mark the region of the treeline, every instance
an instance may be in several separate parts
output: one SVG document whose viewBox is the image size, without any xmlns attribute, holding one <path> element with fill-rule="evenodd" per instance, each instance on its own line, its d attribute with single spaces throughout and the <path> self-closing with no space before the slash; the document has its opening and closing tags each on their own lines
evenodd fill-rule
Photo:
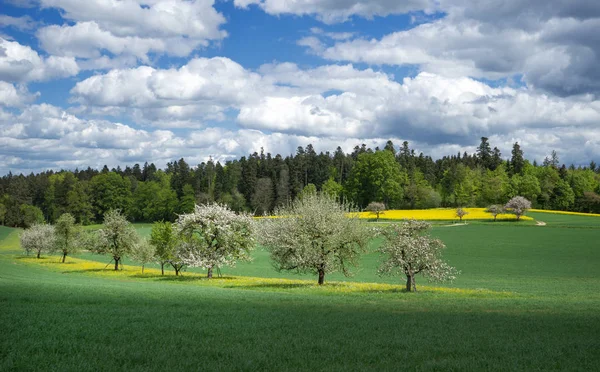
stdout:
<svg viewBox="0 0 600 372">
<path fill-rule="evenodd" d="M 492 149 L 487 138 L 483 137 L 475 154 L 460 153 L 435 160 L 422 153 L 416 154 L 405 141 L 398 149 L 390 140 L 383 149 L 357 146 L 351 154 L 345 154 L 339 146 L 335 152 L 316 153 L 312 145 L 298 148 L 295 155 L 285 156 L 259 153 L 224 163 L 209 161 L 192 167 L 183 159 L 168 163 L 165 169 L 159 169 L 153 164 L 149 164 L 112 168 L 76 170 L 23 175 L 7 174 L 0 179 L 0 223 L 9 226 L 28 226 L 35 222 L 55 222 L 62 213 L 71 213 L 79 224 L 102 222 L 105 212 L 114 209 L 122 210 L 132 222 L 175 221 L 178 214 L 190 213 L 196 205 L 216 200 L 236 211 L 248 211 L 256 215 L 270 214 L 277 206 L 286 205 L 307 187 L 341 197 L 363 208 L 373 201 L 382 202 L 390 209 L 485 206 L 506 203 L 510 198 L 519 195 L 531 200 L 534 208 L 600 213 L 600 170 L 593 161 L 586 167 L 564 166 L 555 151 L 541 164 L 527 161 L 518 143 L 514 144 L 510 157 L 505 159 L 497 148 Z"/>
</svg>

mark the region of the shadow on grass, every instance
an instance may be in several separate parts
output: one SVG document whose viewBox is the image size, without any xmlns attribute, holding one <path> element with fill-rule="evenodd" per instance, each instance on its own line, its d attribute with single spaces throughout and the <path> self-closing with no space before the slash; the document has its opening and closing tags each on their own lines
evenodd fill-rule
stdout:
<svg viewBox="0 0 600 372">
<path fill-rule="evenodd" d="M 228 280 L 226 281 L 238 279 L 234 277 L 225 276 L 221 277 L 214 277 L 210 279 L 205 276 L 180 274 L 179 276 L 173 275 L 174 274 L 168 275 L 139 273 L 131 276 L 135 278 L 146 279 L 155 279 L 163 281 L 178 282 L 183 282 L 204 281 L 208 282 L 213 281 Z"/>
<path fill-rule="evenodd" d="M 406 289 L 398 287 L 396 288 L 358 288 L 346 283 L 326 283 L 320 286 L 316 283 L 309 282 L 305 283 L 261 283 L 241 285 L 235 285 L 225 286 L 225 288 L 238 289 L 259 290 L 263 289 L 280 290 L 303 289 L 312 290 L 322 290 L 325 292 L 335 293 L 339 292 L 354 293 L 407 293 Z"/>
<path fill-rule="evenodd" d="M 96 269 L 92 269 L 72 270 L 68 270 L 61 272 L 64 274 L 73 273 L 77 274 L 94 273 L 104 272 L 108 273 L 115 272 L 115 270 L 113 269 L 104 269 L 98 268 Z M 117 272 L 121 272 L 120 270 Z"/>
</svg>

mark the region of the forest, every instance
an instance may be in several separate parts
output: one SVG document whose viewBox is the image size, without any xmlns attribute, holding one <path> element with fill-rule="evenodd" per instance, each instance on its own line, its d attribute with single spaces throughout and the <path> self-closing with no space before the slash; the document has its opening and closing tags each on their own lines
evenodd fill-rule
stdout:
<svg viewBox="0 0 600 372">
<path fill-rule="evenodd" d="M 27 175 L 10 173 L 0 178 L 0 225 L 27 227 L 36 222 L 54 223 L 63 213 L 71 213 L 79 224 L 91 224 L 101 222 L 106 212 L 116 209 L 121 210 L 131 222 L 174 221 L 178 215 L 192 211 L 195 205 L 214 201 L 227 205 L 235 211 L 248 211 L 258 216 L 272 213 L 275 208 L 288 204 L 307 187 L 342 198 L 362 210 L 372 201 L 383 202 L 388 209 L 419 209 L 445 207 L 484 207 L 494 204 L 503 204 L 518 194 L 533 202 L 533 208 L 600 213 L 600 169 L 593 160 L 588 166 L 561 165 L 555 151 L 540 164 L 527 160 L 519 144 L 514 143 L 510 156 L 503 157 L 498 148 L 492 148 L 487 137 L 482 137 L 476 152 L 451 155 L 436 160 L 422 153 L 416 154 L 407 141 L 398 147 L 389 140 L 383 149 L 357 145 L 349 155 L 339 147 L 334 153 L 326 152 L 316 153 L 312 145 L 297 148 L 296 154 L 285 156 L 261 152 L 223 163 L 210 161 L 193 166 L 181 159 L 168 163 L 165 169 L 159 169 L 152 163 L 114 168 L 49 171 Z"/>
</svg>

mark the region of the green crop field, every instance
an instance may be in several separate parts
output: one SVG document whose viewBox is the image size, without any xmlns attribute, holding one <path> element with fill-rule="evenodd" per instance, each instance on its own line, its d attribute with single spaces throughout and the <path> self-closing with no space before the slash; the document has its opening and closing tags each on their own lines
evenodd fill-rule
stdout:
<svg viewBox="0 0 600 372">
<path fill-rule="evenodd" d="M 221 270 L 226 278 L 209 281 L 192 275 L 193 269 L 176 279 L 171 272 L 164 278 L 151 273 L 144 276 L 99 269 L 68 270 L 77 263 L 58 264 L 58 259 L 43 260 L 43 265 L 18 253 L 18 231 L 0 227 L 0 324 L 4 333 L 0 341 L 0 371 L 9 370 L 248 370 L 499 370 L 600 370 L 600 218 L 530 213 L 533 218 L 546 222 L 546 226 L 510 223 L 475 223 L 457 226 L 436 226 L 431 233 L 447 243 L 446 260 L 463 272 L 453 284 L 432 286 L 418 277 L 419 293 L 405 293 L 393 287 L 330 282 L 402 283 L 400 278 L 379 278 L 375 273 L 379 258 L 375 252 L 365 254 L 354 278 L 330 275 L 324 289 L 313 285 L 317 278 L 275 272 L 266 251 L 258 248 L 252 262 Z M 268 278 L 306 279 L 310 281 L 245 281 L 232 275 Z M 84 254 L 77 257 L 108 263 L 107 257 Z M 149 225 L 139 225 L 140 233 L 148 235 Z M 137 271 L 129 261 L 125 268 Z M 374 240 L 371 250 L 380 242 Z"/>
</svg>

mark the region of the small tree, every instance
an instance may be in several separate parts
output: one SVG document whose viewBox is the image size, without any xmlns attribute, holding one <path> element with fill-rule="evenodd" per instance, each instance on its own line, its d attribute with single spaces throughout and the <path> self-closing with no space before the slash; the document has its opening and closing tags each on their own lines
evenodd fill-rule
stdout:
<svg viewBox="0 0 600 372">
<path fill-rule="evenodd" d="M 364 209 L 367 211 L 371 212 L 371 214 L 375 214 L 377 222 L 378 222 L 381 214 L 383 214 L 386 209 L 385 204 L 380 202 L 372 202 L 368 204 L 368 206 Z"/>
<path fill-rule="evenodd" d="M 214 269 L 223 266 L 234 266 L 237 260 L 250 260 L 250 252 L 254 247 L 255 243 L 254 236 L 254 224 L 252 219 L 249 215 L 243 214 L 238 215 L 226 206 L 214 203 L 216 204 L 197 205 L 192 213 L 180 215 L 176 223 L 176 229 L 182 244 L 178 244 L 178 255 L 182 262 L 193 267 L 201 267 L 207 269 L 207 277 L 212 278 Z"/>
<path fill-rule="evenodd" d="M 150 244 L 155 248 L 155 257 L 161 267 L 161 275 L 164 275 L 164 265 L 169 263 L 174 267 L 177 276 L 181 267 L 177 268 L 177 264 L 173 265 L 176 257 L 176 253 L 177 237 L 170 222 L 164 222 L 160 221 L 153 224 L 151 232 Z"/>
<path fill-rule="evenodd" d="M 118 210 L 111 210 L 104 215 L 104 222 L 102 228 L 97 233 L 97 241 L 91 249 L 94 253 L 111 255 L 115 265 L 113 270 L 119 270 L 119 264 L 124 256 L 130 254 L 133 248 L 139 242 L 139 236 L 134 228 Z"/>
<path fill-rule="evenodd" d="M 456 213 L 456 215 L 460 220 L 462 222 L 463 217 L 469 214 L 467 211 L 462 208 L 457 208 Z"/>
<path fill-rule="evenodd" d="M 347 215 L 354 210 L 346 203 L 340 203 L 331 195 L 314 193 L 304 195 L 293 202 L 290 206 L 278 209 L 275 213 L 279 218 L 264 220 L 260 225 L 261 232 L 259 236 L 262 244 L 270 250 L 272 260 L 279 271 L 284 270 L 293 271 L 297 273 L 312 273 L 318 275 L 318 284 L 323 285 L 326 273 L 340 271 L 347 276 L 351 276 L 350 267 L 357 265 L 360 254 L 365 251 L 370 237 L 370 233 L 365 224 L 360 221 L 356 213 Z"/>
<path fill-rule="evenodd" d="M 505 209 L 516 215 L 517 221 L 519 221 L 521 216 L 525 214 L 527 210 L 531 209 L 531 202 L 525 198 L 521 196 L 515 196 L 505 205 Z"/>
<path fill-rule="evenodd" d="M 488 213 L 492 214 L 494 218 L 494 221 L 496 221 L 498 215 L 504 213 L 504 207 L 500 205 L 490 205 L 485 211 Z"/>
<path fill-rule="evenodd" d="M 406 276 L 406 291 L 417 290 L 415 276 L 420 273 L 428 277 L 430 281 L 452 281 L 459 272 L 441 259 L 441 253 L 445 246 L 441 240 L 430 238 L 426 233 L 431 225 L 421 221 L 411 220 L 401 224 L 393 224 L 380 230 L 385 239 L 378 251 L 384 256 L 384 260 L 379 268 L 379 275 L 396 275 L 400 274 Z"/>
<path fill-rule="evenodd" d="M 65 262 L 67 255 L 77 253 L 79 246 L 79 242 L 80 230 L 75 223 L 75 219 L 70 213 L 65 213 L 58 219 L 55 225 L 55 235 L 56 237 L 54 249 L 62 254 L 62 263 Z"/>
<path fill-rule="evenodd" d="M 22 248 L 28 256 L 30 252 L 36 252 L 38 260 L 43 252 L 51 252 L 55 244 L 55 230 L 53 226 L 45 224 L 35 224 L 21 233 L 20 240 Z"/>
<path fill-rule="evenodd" d="M 141 239 L 132 247 L 131 254 L 132 259 L 142 264 L 142 275 L 144 272 L 145 263 L 146 264 L 155 260 L 155 248 L 145 239 Z"/>
</svg>

